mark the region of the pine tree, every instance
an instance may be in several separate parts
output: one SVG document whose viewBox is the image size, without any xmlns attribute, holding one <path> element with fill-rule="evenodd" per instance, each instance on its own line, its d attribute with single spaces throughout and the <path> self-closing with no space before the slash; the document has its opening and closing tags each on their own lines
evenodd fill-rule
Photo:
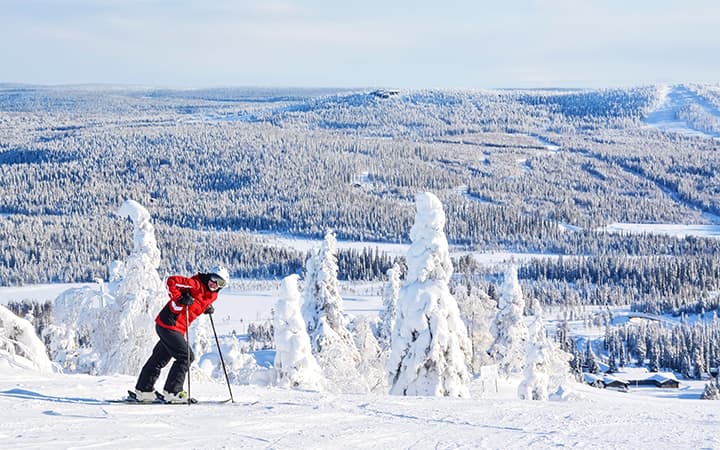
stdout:
<svg viewBox="0 0 720 450">
<path fill-rule="evenodd" d="M 497 314 L 497 307 L 495 303 L 484 290 L 479 289 L 468 281 L 467 289 L 462 288 L 458 289 L 455 295 L 462 318 L 467 327 L 472 347 L 472 354 L 470 362 L 470 366 L 474 373 L 479 373 L 480 367 L 494 363 L 493 359 L 488 352 L 494 341 L 494 337 L 491 333 L 492 322 Z"/>
<path fill-rule="evenodd" d="M 167 300 L 167 292 L 157 270 L 160 263 L 160 255 L 149 213 L 142 205 L 128 199 L 118 210 L 118 216 L 129 217 L 134 225 L 134 247 L 127 259 L 110 264 L 110 282 L 107 291 L 101 279 L 99 291 L 88 287 L 68 289 L 56 298 L 53 311 L 53 325 L 49 326 L 44 336 L 48 340 L 52 358 L 68 370 L 96 374 L 122 373 L 136 375 L 157 341 L 154 329 L 154 318 Z"/>
<path fill-rule="evenodd" d="M 310 341 L 300 309 L 300 293 L 298 289 L 298 275 L 291 275 L 284 279 L 281 295 L 276 306 L 276 311 L 273 322 L 274 338 L 276 345 L 276 349 L 274 365 L 277 385 L 281 387 L 287 387 L 300 389 L 321 390 L 323 385 L 321 369 L 312 353 Z"/>
<path fill-rule="evenodd" d="M 542 315 L 542 308 L 536 300 L 532 309 L 535 313 L 529 328 L 529 334 L 523 380 L 520 384 L 518 390 L 518 396 L 522 399 L 545 400 L 552 396 L 562 396 L 567 393 L 570 379 L 570 367 L 568 362 L 572 356 L 555 345 L 547 336 Z"/>
<path fill-rule="evenodd" d="M 367 316 L 359 316 L 353 323 L 352 333 L 360 358 L 358 365 L 358 381 L 365 382 L 367 391 L 376 392 L 387 392 L 387 382 L 384 368 L 386 359 L 380 346 L 372 331 L 370 321 L 372 320 Z"/>
<path fill-rule="evenodd" d="M 528 338 L 528 331 L 524 316 L 525 300 L 517 276 L 516 266 L 512 266 L 506 271 L 503 283 L 500 289 L 499 302 L 500 309 L 492 326 L 492 332 L 495 340 L 490 350 L 490 354 L 499 366 L 499 371 L 507 376 L 520 373 L 524 367 L 526 346 Z"/>
<path fill-rule="evenodd" d="M 421 193 L 416 196 L 416 209 L 415 222 L 411 229 L 410 235 L 412 242 L 407 254 L 408 274 L 400 293 L 398 304 L 398 314 L 392 336 L 392 350 L 387 366 L 392 395 L 420 395 L 465 397 L 469 396 L 468 384 L 470 380 L 467 365 L 471 349 L 465 326 L 462 322 L 457 304 L 450 292 L 448 284 L 453 271 L 447 240 L 444 233 L 445 215 L 440 201 L 432 193 Z"/>
<path fill-rule="evenodd" d="M 8 360 L 12 365 L 37 370 L 44 373 L 48 373 L 52 372 L 52 364 L 47 355 L 45 347 L 43 343 L 35 333 L 33 325 L 28 320 L 18 317 L 8 309 L 0 304 L 0 360 Z"/>
<path fill-rule="evenodd" d="M 714 380 L 706 384 L 703 393 L 701 397 L 702 399 L 711 400 L 720 400 L 720 390 L 718 386 Z"/>
<path fill-rule="evenodd" d="M 319 364 L 328 383 L 328 388 L 339 391 L 356 392 L 359 386 L 355 384 L 348 384 L 345 380 L 357 377 L 357 368 L 360 361 L 360 355 L 355 345 L 353 337 L 347 327 L 347 320 L 344 315 L 343 302 L 339 292 L 339 285 L 337 277 L 336 242 L 334 233 L 328 230 L 320 249 L 311 256 L 307 262 L 304 301 L 302 312 L 310 339 L 313 353 Z"/>
<path fill-rule="evenodd" d="M 117 213 L 122 217 L 130 217 L 134 225 L 134 247 L 129 257 L 125 260 L 123 277 L 110 287 L 110 294 L 113 298 L 112 311 L 106 318 L 113 324 L 112 330 L 106 329 L 112 336 L 104 336 L 106 342 L 114 341 L 110 348 L 96 350 L 107 351 L 106 363 L 99 373 L 120 373 L 137 374 L 155 345 L 154 319 L 157 313 L 167 301 L 166 288 L 157 270 L 160 265 L 160 251 L 157 245 L 154 228 L 149 212 L 137 202 L 126 200 Z"/>
<path fill-rule="evenodd" d="M 585 359 L 588 372 L 594 374 L 598 374 L 600 371 L 600 367 L 595 354 L 592 348 L 591 342 L 589 339 L 586 344 L 586 355 Z"/>
<path fill-rule="evenodd" d="M 379 344 L 383 352 L 389 353 L 391 346 L 391 338 L 392 332 L 397 316 L 397 305 L 400 289 L 400 267 L 395 263 L 387 272 L 388 281 L 384 286 L 382 298 L 383 298 L 383 308 L 380 314 L 380 323 L 378 327 L 377 338 Z"/>
</svg>

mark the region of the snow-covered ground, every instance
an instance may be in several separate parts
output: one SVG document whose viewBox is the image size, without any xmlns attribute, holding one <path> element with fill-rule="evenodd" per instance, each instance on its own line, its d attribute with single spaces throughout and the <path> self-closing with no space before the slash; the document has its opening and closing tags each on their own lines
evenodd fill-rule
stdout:
<svg viewBox="0 0 720 450">
<path fill-rule="evenodd" d="M 720 134 L 697 129 L 686 120 L 682 119 L 679 115 L 680 112 L 692 105 L 704 111 L 709 116 L 720 120 L 720 110 L 698 95 L 686 87 L 681 85 L 673 86 L 662 86 L 661 90 L 660 103 L 656 109 L 647 115 L 645 119 L 645 124 L 664 130 L 688 135 L 705 136 L 719 138 Z"/>
<path fill-rule="evenodd" d="M 664 234 L 681 238 L 688 236 L 700 236 L 705 237 L 720 238 L 720 225 L 702 225 L 698 224 L 690 225 L 668 224 L 648 224 L 626 223 L 613 223 L 604 228 L 608 232 L 630 233 L 637 234 L 647 233 L 650 234 Z"/>
<path fill-rule="evenodd" d="M 497 393 L 491 382 L 484 393 L 480 381 L 473 382 L 471 399 L 327 394 L 251 386 L 233 386 L 235 404 L 159 405 L 131 405 L 107 403 L 102 400 L 119 398 L 135 382 L 131 376 L 43 375 L 0 365 L 0 407 L 5 413 L 0 424 L 0 449 L 59 449 L 122 448 L 126 449 L 307 448 L 403 448 L 420 449 L 443 448 L 624 448 L 631 449 L 688 448 L 720 448 L 720 418 L 716 402 L 696 400 L 701 388 L 688 386 L 674 391 L 643 388 L 624 393 L 578 385 L 575 397 L 567 401 L 521 401 L 516 398 L 516 383 L 500 380 Z M 229 396 L 224 383 L 193 380 L 193 394 L 203 399 L 220 399 Z"/>
</svg>

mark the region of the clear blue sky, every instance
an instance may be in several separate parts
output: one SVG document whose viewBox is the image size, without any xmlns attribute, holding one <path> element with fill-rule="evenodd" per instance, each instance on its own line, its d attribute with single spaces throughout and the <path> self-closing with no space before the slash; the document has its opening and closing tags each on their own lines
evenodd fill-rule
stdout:
<svg viewBox="0 0 720 450">
<path fill-rule="evenodd" d="M 720 0 L 466 0 L 382 0 L 0 0 L 0 82 L 48 84 L 113 83 L 180 87 L 253 86 L 445 88 L 556 87 L 604 87 L 685 82 L 720 83 Z"/>
</svg>

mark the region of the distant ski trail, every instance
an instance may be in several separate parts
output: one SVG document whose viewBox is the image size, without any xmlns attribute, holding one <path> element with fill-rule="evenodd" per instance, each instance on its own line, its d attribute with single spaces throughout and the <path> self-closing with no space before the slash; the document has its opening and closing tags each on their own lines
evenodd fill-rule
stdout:
<svg viewBox="0 0 720 450">
<path fill-rule="evenodd" d="M 703 109 L 706 113 L 720 120 L 720 109 L 696 93 L 684 86 L 680 85 L 678 86 L 666 86 L 661 92 L 662 103 L 645 118 L 644 122 L 648 125 L 655 127 L 662 130 L 694 135 L 720 138 L 720 133 L 701 130 L 695 128 L 685 120 L 678 117 L 678 112 L 692 105 L 696 105 Z"/>
</svg>

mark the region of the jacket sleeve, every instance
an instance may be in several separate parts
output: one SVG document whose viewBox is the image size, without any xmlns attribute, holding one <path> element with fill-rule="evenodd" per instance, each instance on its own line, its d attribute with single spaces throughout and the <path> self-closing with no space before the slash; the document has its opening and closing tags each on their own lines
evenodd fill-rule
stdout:
<svg viewBox="0 0 720 450">
<path fill-rule="evenodd" d="M 166 282 L 168 291 L 172 300 L 176 300 L 185 292 L 195 287 L 195 283 L 192 279 L 177 275 L 168 277 Z"/>
<path fill-rule="evenodd" d="M 158 318 L 165 326 L 174 327 L 178 324 L 179 315 L 186 309 L 184 305 L 178 304 L 177 301 L 185 292 L 189 292 L 193 295 L 195 295 L 193 291 L 197 292 L 197 282 L 192 279 L 180 276 L 172 276 L 167 279 L 167 285 L 169 300 L 159 313 Z"/>
<path fill-rule="evenodd" d="M 172 276 L 167 279 L 167 287 L 170 299 L 169 305 L 171 310 L 176 314 L 179 314 L 183 310 L 184 306 L 175 302 L 186 292 L 190 292 L 194 296 L 198 288 L 196 280 L 180 276 Z"/>
</svg>

